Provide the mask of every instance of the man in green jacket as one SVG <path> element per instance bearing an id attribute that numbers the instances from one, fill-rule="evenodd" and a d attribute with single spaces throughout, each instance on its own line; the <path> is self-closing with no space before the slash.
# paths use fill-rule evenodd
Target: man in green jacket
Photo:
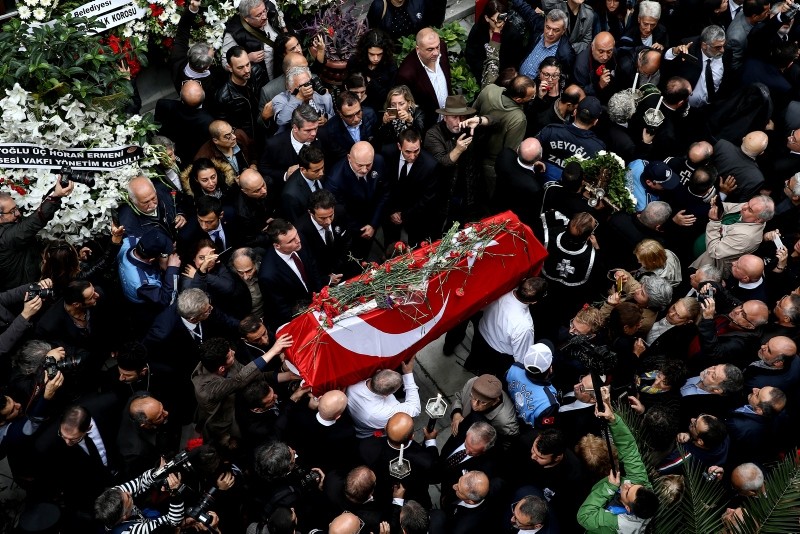
<path id="1" fill-rule="evenodd" d="M 614 533 L 635 534 L 644 532 L 649 521 L 657 512 L 659 501 L 650 484 L 646 470 L 632 434 L 623 421 L 615 416 L 610 404 L 610 394 L 607 387 L 602 387 L 603 409 L 602 413 L 596 406 L 596 415 L 607 420 L 612 437 L 617 447 L 620 460 L 625 469 L 627 479 L 620 485 L 619 472 L 609 474 L 608 478 L 598 481 L 594 486 L 578 512 L 578 522 L 590 533 Z"/>

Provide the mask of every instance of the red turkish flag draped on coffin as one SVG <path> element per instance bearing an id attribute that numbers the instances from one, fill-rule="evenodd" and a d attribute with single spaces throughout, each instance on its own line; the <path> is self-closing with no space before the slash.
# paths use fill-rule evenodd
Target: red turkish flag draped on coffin
<path id="1" fill-rule="evenodd" d="M 461 259 L 455 269 L 437 273 L 428 280 L 425 303 L 397 305 L 389 309 L 378 308 L 359 315 L 336 319 L 330 327 L 324 326 L 326 316 L 314 311 L 306 311 L 278 329 L 278 335 L 291 333 L 294 345 L 284 351 L 288 360 L 299 370 L 300 374 L 316 396 L 332 389 L 345 387 L 369 377 L 376 369 L 396 367 L 429 343 L 515 287 L 523 277 L 538 274 L 547 253 L 528 227 L 510 211 L 483 220 L 478 225 L 503 223 L 503 228 L 491 241 L 482 243 L 482 253 Z M 425 264 L 431 253 L 438 246 L 438 242 L 413 251 L 414 262 Z"/>

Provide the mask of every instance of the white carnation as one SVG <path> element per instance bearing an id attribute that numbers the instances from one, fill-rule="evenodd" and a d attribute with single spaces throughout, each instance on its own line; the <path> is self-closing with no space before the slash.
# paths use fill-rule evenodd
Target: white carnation
<path id="1" fill-rule="evenodd" d="M 35 19 L 40 21 L 45 19 L 46 15 L 46 13 L 44 9 L 40 8 L 34 8 L 32 12 L 33 16 Z"/>
<path id="2" fill-rule="evenodd" d="M 25 20 L 29 19 L 31 16 L 31 11 L 28 7 L 23 5 L 24 6 L 19 6 L 17 9 L 20 19 Z"/>

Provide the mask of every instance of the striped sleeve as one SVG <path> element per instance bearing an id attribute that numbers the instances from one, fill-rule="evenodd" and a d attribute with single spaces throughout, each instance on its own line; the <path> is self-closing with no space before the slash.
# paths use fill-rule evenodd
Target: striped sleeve
<path id="1" fill-rule="evenodd" d="M 177 500 L 171 500 L 167 516 L 161 516 L 152 520 L 146 520 L 133 526 L 129 531 L 129 534 L 148 534 L 163 526 L 168 525 L 175 527 L 180 524 L 184 516 L 184 503 L 182 498 L 178 497 Z"/>

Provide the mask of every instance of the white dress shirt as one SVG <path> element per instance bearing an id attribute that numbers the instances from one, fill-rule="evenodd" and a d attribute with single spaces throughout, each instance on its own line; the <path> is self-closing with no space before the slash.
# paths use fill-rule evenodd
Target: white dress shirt
<path id="1" fill-rule="evenodd" d="M 390 417 L 396 413 L 403 412 L 413 417 L 419 415 L 421 411 L 419 392 L 412 373 L 402 375 L 406 398 L 405 402 L 399 402 L 394 395 L 381 396 L 371 391 L 367 386 L 367 381 L 362 381 L 348 387 L 346 392 L 348 399 L 348 407 L 354 422 L 357 438 L 364 438 L 371 437 L 376 430 L 383 430 Z"/>
<path id="2" fill-rule="evenodd" d="M 276 249 L 277 254 L 289 267 L 296 275 L 307 291 L 308 288 L 300 272 L 292 258 L 292 254 L 297 254 L 293 253 L 288 255 L 282 253 Z"/>
<path id="3" fill-rule="evenodd" d="M 534 343 L 534 324 L 527 304 L 520 302 L 515 296 L 513 290 L 487 306 L 479 324 L 479 330 L 489 346 L 495 350 L 504 354 L 512 355 L 517 362 L 522 362 L 528 350 Z"/>
<path id="4" fill-rule="evenodd" d="M 88 447 L 86 444 L 86 440 L 91 439 L 98 451 L 104 466 L 108 465 L 107 453 L 105 445 L 101 436 L 97 428 L 96 422 L 92 419 L 90 419 L 90 424 L 91 426 L 84 439 L 78 444 L 85 453 L 90 454 Z"/>
<path id="5" fill-rule="evenodd" d="M 432 70 L 420 60 L 421 63 L 434 89 L 440 108 L 444 108 L 446 103 L 446 99 L 448 95 L 447 82 L 445 75 L 441 66 L 442 56 L 439 57 L 435 65 L 436 69 Z"/>

